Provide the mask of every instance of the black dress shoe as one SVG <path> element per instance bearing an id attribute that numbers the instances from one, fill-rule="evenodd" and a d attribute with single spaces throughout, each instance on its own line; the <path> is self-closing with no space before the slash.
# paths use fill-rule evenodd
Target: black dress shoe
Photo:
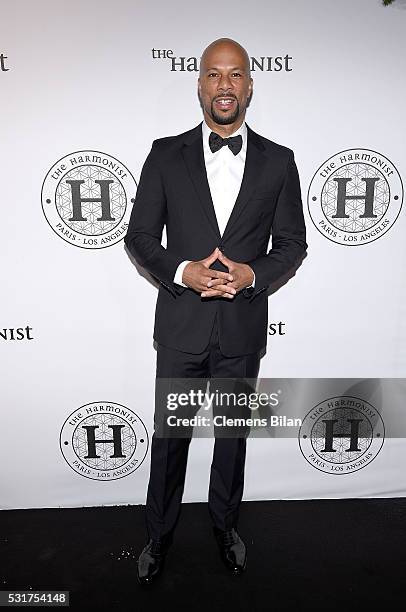
<path id="1" fill-rule="evenodd" d="M 137 577 L 140 584 L 144 586 L 149 586 L 161 572 L 163 568 L 165 557 L 172 540 L 170 537 L 165 537 L 158 540 L 150 539 L 140 554 L 137 564 Z"/>
<path id="2" fill-rule="evenodd" d="M 240 574 L 246 569 L 246 547 L 235 528 L 232 528 L 224 531 L 217 528 L 218 527 L 213 527 L 214 532 L 220 551 L 222 559 L 227 568 L 231 570 L 235 574 Z"/>

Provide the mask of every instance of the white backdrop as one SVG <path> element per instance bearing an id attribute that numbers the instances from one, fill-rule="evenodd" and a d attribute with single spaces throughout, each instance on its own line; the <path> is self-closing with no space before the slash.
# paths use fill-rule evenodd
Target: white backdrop
<path id="1" fill-rule="evenodd" d="M 0 508 L 17 508 L 144 503 L 149 471 L 149 451 L 143 463 L 125 477 L 95 479 L 72 469 L 64 454 L 69 442 L 59 436 L 66 420 L 82 406 L 97 402 L 115 402 L 138 414 L 151 437 L 156 353 L 152 334 L 157 288 L 139 273 L 127 256 L 122 239 L 104 248 L 78 248 L 52 229 L 41 205 L 41 190 L 49 171 L 59 159 L 88 149 L 114 157 L 126 168 L 127 222 L 138 177 L 153 139 L 189 130 L 203 119 L 197 98 L 197 71 L 171 70 L 171 59 L 153 59 L 152 49 L 170 49 L 177 58 L 199 58 L 206 44 L 225 35 L 239 41 L 253 58 L 290 56 L 289 70 L 253 71 L 254 95 L 245 120 L 255 131 L 294 150 L 300 176 L 309 247 L 307 259 L 289 282 L 269 298 L 269 323 L 284 322 L 284 335 L 269 336 L 267 355 L 261 361 L 260 377 L 339 378 L 395 378 L 405 376 L 406 294 L 404 275 L 406 260 L 406 222 L 403 208 L 389 230 L 370 243 L 348 246 L 330 240 L 317 229 L 308 210 L 307 191 L 316 171 L 327 159 L 347 149 L 369 149 L 388 159 L 401 177 L 405 177 L 405 96 L 406 18 L 405 1 L 384 9 L 379 0 L 252 1 L 235 0 L 232 6 L 209 0 L 202 6 L 182 0 L 156 4 L 142 0 L 19 1 L 1 2 L 0 51 L 3 57 L 0 75 L 1 109 L 0 116 L 1 206 L 2 210 L 0 347 L 2 379 Z M 403 466 L 406 456 L 403 439 L 387 439 L 378 457 L 363 470 L 337 478 L 313 468 L 302 456 L 296 439 L 249 439 L 244 499 L 386 496 L 406 496 Z M 206 500 L 213 439 L 193 440 L 190 450 L 184 501 Z M 395 202 L 391 191 L 391 212 L 400 206 L 401 196 Z"/>

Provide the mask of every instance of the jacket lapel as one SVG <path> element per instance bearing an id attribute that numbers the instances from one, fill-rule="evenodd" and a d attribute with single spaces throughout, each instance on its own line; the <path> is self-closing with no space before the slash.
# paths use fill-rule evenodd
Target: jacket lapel
<path id="1" fill-rule="evenodd" d="M 184 141 L 184 145 L 181 152 L 183 156 L 203 210 L 207 217 L 210 224 L 218 239 L 220 239 L 220 233 L 212 200 L 206 170 L 204 158 L 202 132 L 202 121 L 199 125 L 188 133 Z"/>
<path id="2" fill-rule="evenodd" d="M 218 240 L 225 238 L 247 204 L 264 169 L 266 157 L 263 152 L 265 148 L 257 134 L 247 125 L 247 149 L 244 172 L 240 189 L 230 216 L 222 237 L 220 233 L 212 200 L 205 166 L 202 137 L 202 122 L 186 134 L 182 153 L 192 181 L 195 187 L 201 205 Z"/>
<path id="3" fill-rule="evenodd" d="M 265 148 L 259 137 L 247 124 L 247 148 L 244 172 L 240 189 L 233 208 L 223 234 L 222 239 L 226 239 L 229 232 L 248 203 L 251 196 L 265 168 L 266 155 L 262 152 Z"/>

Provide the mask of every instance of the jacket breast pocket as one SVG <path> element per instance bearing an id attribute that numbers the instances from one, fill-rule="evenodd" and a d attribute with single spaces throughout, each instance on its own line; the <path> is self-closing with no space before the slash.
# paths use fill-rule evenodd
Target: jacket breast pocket
<path id="1" fill-rule="evenodd" d="M 250 204 L 247 208 L 251 215 L 261 215 L 261 218 L 265 216 L 265 214 L 272 214 L 272 212 L 275 208 L 276 204 L 276 193 L 272 191 L 258 191 L 251 196 Z"/>

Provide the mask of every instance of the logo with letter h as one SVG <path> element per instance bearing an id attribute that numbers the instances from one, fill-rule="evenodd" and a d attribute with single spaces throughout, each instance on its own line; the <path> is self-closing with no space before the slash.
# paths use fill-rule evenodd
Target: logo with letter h
<path id="1" fill-rule="evenodd" d="M 308 206 L 311 219 L 320 233 L 331 241 L 348 246 L 367 244 L 381 237 L 392 227 L 399 215 L 403 200 L 403 186 L 401 178 L 393 163 L 383 155 L 374 151 L 365 149 L 349 149 L 331 157 L 319 167 L 312 179 L 308 192 Z"/>
<path id="2" fill-rule="evenodd" d="M 368 402 L 360 398 L 349 396 L 328 398 L 311 409 L 303 420 L 298 436 L 300 450 L 307 461 L 315 468 L 330 474 L 349 474 L 364 468 L 374 460 L 381 449 L 384 441 L 384 424 L 380 413 Z"/>

